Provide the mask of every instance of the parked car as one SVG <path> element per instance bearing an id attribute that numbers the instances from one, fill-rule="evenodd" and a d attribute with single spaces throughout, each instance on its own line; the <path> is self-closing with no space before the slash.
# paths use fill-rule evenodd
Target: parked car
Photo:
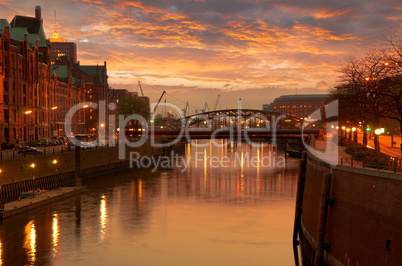
<path id="1" fill-rule="evenodd" d="M 95 140 L 93 143 L 96 145 L 94 146 L 103 147 L 107 146 L 107 143 L 105 141 L 101 140 Z"/>
<path id="2" fill-rule="evenodd" d="M 41 150 L 39 150 L 33 147 L 23 147 L 19 148 L 17 153 L 20 155 L 29 154 L 41 154 L 44 152 Z"/>
<path id="3" fill-rule="evenodd" d="M 84 149 L 92 149 L 96 148 L 96 144 L 91 142 L 85 142 L 81 141 L 80 147 Z"/>
<path id="4" fill-rule="evenodd" d="M 49 146 L 49 143 L 47 139 L 42 139 L 38 140 L 38 141 L 41 147 L 42 146 L 46 146 L 44 147 Z"/>
<path id="5" fill-rule="evenodd" d="M 3 143 L 1 144 L 1 148 L 2 150 L 9 149 L 14 149 L 18 148 L 19 145 L 18 144 L 10 143 Z"/>
<path id="6" fill-rule="evenodd" d="M 49 140 L 48 142 L 49 146 L 55 146 L 59 144 L 56 140 Z"/>

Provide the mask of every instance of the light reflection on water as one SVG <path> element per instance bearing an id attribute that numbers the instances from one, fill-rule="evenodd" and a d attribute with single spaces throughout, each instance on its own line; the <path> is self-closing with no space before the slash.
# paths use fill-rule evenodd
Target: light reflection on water
<path id="1" fill-rule="evenodd" d="M 291 243 L 296 187 L 297 160 L 290 160 L 288 170 L 264 167 L 261 162 L 261 158 L 272 150 L 271 146 L 266 145 L 261 148 L 238 147 L 234 143 L 229 143 L 229 148 L 203 148 L 186 145 L 189 152 L 184 156 L 184 160 L 191 158 L 191 164 L 184 173 L 179 169 L 158 171 L 154 174 L 147 170 L 139 170 L 115 175 L 87 182 L 88 192 L 75 198 L 53 204 L 36 211 L 5 220 L 0 227 L 0 262 L 19 265 L 34 264 L 41 265 L 54 263 L 62 265 L 128 265 L 134 263 L 140 265 L 293 265 L 293 256 Z M 206 160 L 214 155 L 232 158 L 227 168 L 215 168 Z M 256 156 L 256 167 L 250 167 L 247 161 L 252 155 Z M 238 163 L 234 163 L 235 158 L 239 158 Z M 200 153 L 195 161 L 197 151 Z"/>
<path id="2" fill-rule="evenodd" d="M 107 222 L 107 209 L 106 200 L 105 196 L 102 196 L 100 204 L 100 237 L 102 241 L 105 238 Z"/>
<path id="3" fill-rule="evenodd" d="M 55 257 L 57 252 L 57 248 L 59 240 L 59 228 L 58 217 L 57 213 L 54 213 L 53 217 L 52 232 L 53 230 L 52 234 L 53 252 L 53 257 Z"/>
<path id="4" fill-rule="evenodd" d="M 25 227 L 25 240 L 24 247 L 26 251 L 28 259 L 28 261 L 31 265 L 35 264 L 36 258 L 36 234 L 35 225 L 33 220 L 31 220 Z"/>

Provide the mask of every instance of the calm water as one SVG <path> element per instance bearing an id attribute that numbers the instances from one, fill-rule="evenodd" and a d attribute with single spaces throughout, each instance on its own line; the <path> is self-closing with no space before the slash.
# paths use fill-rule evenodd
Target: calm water
<path id="1" fill-rule="evenodd" d="M 287 168 L 277 167 L 269 167 L 268 156 L 270 147 L 266 146 L 260 149 L 244 145 L 237 149 L 227 149 L 207 147 L 191 147 L 184 156 L 184 160 L 190 162 L 189 168 L 161 169 L 153 173 L 149 170 L 138 170 L 101 178 L 95 181 L 87 182 L 88 192 L 78 196 L 3 221 L 0 227 L 0 260 L 3 265 L 202 265 L 294 265 L 292 246 L 292 236 L 296 188 L 297 160 L 288 159 Z M 223 167 L 216 168 L 212 167 L 218 163 L 211 162 L 214 156 L 224 159 Z"/>

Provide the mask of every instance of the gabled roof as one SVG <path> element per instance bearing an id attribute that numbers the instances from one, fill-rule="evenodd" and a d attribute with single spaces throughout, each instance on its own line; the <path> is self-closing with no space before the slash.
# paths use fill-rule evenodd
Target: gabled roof
<path id="1" fill-rule="evenodd" d="M 28 35 L 28 33 L 25 27 L 13 27 L 9 29 L 11 38 L 20 41 L 18 42 L 23 42 L 24 40 L 24 36 L 27 35 Z"/>
<path id="2" fill-rule="evenodd" d="M 56 72 L 59 79 L 69 78 L 70 76 L 70 70 L 68 66 L 66 65 L 53 65 L 51 74 L 54 75 Z"/>
<path id="3" fill-rule="evenodd" d="M 106 70 L 106 66 L 98 66 L 100 65 L 92 66 L 85 66 L 77 65 L 77 67 L 87 74 L 94 77 L 94 83 L 97 84 L 103 84 L 106 82 L 105 77 Z"/>
<path id="4" fill-rule="evenodd" d="M 36 34 L 28 34 L 27 40 L 28 42 L 31 46 L 31 47 L 35 47 L 36 45 L 36 41 L 40 41 L 39 36 Z"/>
<path id="5" fill-rule="evenodd" d="M 0 34 L 3 34 L 5 26 L 6 27 L 10 27 L 10 25 L 6 19 L 0 19 Z"/>
<path id="6" fill-rule="evenodd" d="M 41 26 L 41 21 L 38 19 L 33 17 L 29 17 L 16 15 L 10 23 L 12 27 L 26 27 L 28 32 L 31 34 L 38 34 Z"/>
<path id="7" fill-rule="evenodd" d="M 34 34 L 38 35 L 39 39 L 39 47 L 47 47 L 46 37 L 42 24 L 42 20 L 38 19 L 34 17 L 29 17 L 16 15 L 10 23 L 11 27 L 25 27 L 27 30 L 29 34 Z"/>

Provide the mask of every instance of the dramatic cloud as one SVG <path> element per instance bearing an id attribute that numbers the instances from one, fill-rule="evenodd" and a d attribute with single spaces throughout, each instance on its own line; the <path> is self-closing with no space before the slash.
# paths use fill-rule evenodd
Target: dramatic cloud
<path id="1" fill-rule="evenodd" d="M 68 40 L 78 43 L 80 64 L 108 63 L 109 81 L 113 87 L 136 90 L 138 78 L 144 85 L 145 92 L 155 100 L 163 89 L 176 97 L 172 101 L 178 104 L 188 101 L 194 106 L 203 106 L 205 101 L 212 103 L 220 93 L 222 106 L 234 106 L 237 98 L 241 97 L 247 106 L 256 108 L 280 95 L 295 93 L 297 87 L 299 93 L 325 93 L 337 81 L 337 70 L 341 61 L 347 56 L 360 54 L 369 49 L 381 46 L 383 35 L 393 28 L 400 27 L 402 22 L 402 6 L 393 1 L 362 0 L 358 1 L 307 1 L 287 0 L 283 1 L 239 0 L 179 0 L 169 1 L 151 0 L 133 1 L 97 0 L 53 1 L 43 0 L 36 3 L 41 6 L 47 37 L 53 33 L 54 24 L 53 13 L 57 10 L 57 32 Z M 35 6 L 26 0 L 16 2 L 4 1 L 0 4 L 0 17 L 10 20 L 16 14 L 33 16 Z"/>

